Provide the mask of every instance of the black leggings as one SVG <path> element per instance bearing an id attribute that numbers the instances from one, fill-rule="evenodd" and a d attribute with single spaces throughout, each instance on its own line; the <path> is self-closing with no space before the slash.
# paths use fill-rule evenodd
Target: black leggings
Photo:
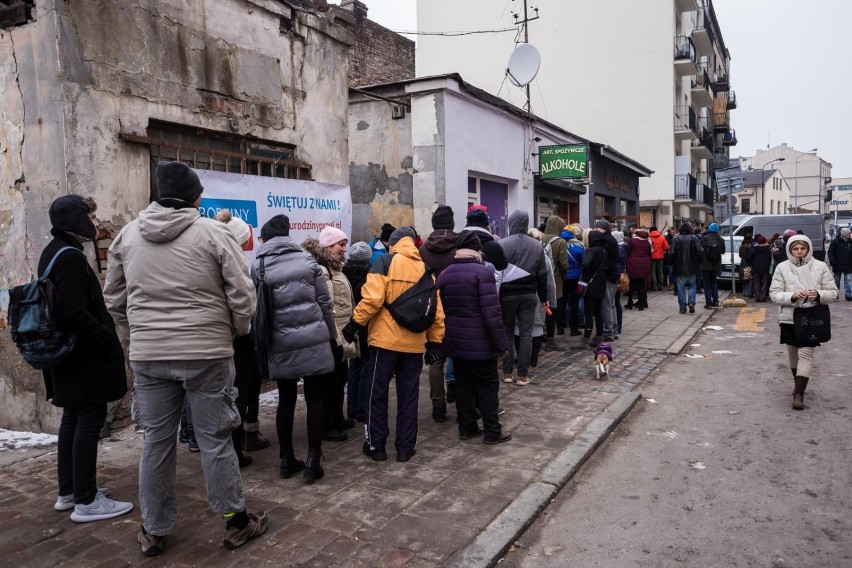
<path id="1" fill-rule="evenodd" d="M 292 379 L 277 380 L 279 396 L 279 400 L 276 417 L 276 425 L 280 449 L 280 456 L 283 460 L 286 451 L 293 448 L 292 434 L 295 409 L 297 398 L 297 379 Z M 323 375 L 303 377 L 304 381 L 304 391 L 307 409 L 308 448 L 320 449 L 323 435 Z"/>

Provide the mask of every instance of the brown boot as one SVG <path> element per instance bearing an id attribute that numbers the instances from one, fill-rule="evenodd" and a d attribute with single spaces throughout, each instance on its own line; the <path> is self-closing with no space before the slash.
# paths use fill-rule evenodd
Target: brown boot
<path id="1" fill-rule="evenodd" d="M 804 407 L 804 395 L 808 381 L 808 377 L 796 376 L 795 379 L 795 388 L 793 398 L 792 408 L 796 410 L 802 410 Z"/>
<path id="2" fill-rule="evenodd" d="M 270 444 L 269 440 L 260 437 L 260 432 L 256 431 L 252 432 L 246 431 L 242 450 L 247 451 L 252 451 L 261 450 L 269 447 Z"/>

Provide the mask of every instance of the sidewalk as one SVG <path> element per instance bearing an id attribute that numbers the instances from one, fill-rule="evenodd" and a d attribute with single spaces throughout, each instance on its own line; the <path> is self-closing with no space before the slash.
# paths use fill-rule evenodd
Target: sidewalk
<path id="1" fill-rule="evenodd" d="M 533 519 L 634 403 L 638 395 L 632 392 L 665 358 L 680 351 L 714 312 L 699 299 L 695 314 L 680 315 L 672 292 L 649 293 L 649 310 L 624 312 L 623 334 L 613 345 L 612 379 L 595 380 L 591 351 L 580 338 L 558 337 L 560 344 L 572 348 L 562 352 L 543 352 L 529 387 L 501 384 L 502 424 L 514 436 L 510 443 L 488 447 L 479 440 L 459 441 L 452 405 L 447 423 L 435 424 L 431 419 L 426 373 L 421 380 L 420 429 L 416 455 L 408 464 L 389 461 L 376 463 L 361 454 L 362 435 L 351 429 L 349 442 L 324 444 L 326 477 L 312 486 L 302 485 L 299 475 L 289 480 L 279 479 L 274 406 L 261 407 L 262 432 L 273 440 L 272 448 L 252 453 L 255 463 L 241 472 L 249 510 L 265 509 L 270 515 L 269 533 L 233 553 L 222 547 L 223 522 L 208 509 L 199 456 L 179 445 L 178 472 L 179 529 L 165 541 L 166 549 L 159 559 L 145 560 L 135 539 L 140 523 L 139 511 L 111 520 L 79 525 L 51 508 L 56 496 L 55 451 L 37 450 L 0 453 L 0 506 L 5 516 L 0 528 L 0 555 L 12 566 L 127 566 L 145 562 L 160 566 L 357 566 L 488 566 Z M 137 488 L 141 434 L 129 427 L 101 442 L 99 484 L 109 486 L 113 497 L 138 503 Z M 307 452 L 303 404 L 297 408 L 294 437 L 300 457 Z M 391 400 L 391 425 L 396 414 Z"/>

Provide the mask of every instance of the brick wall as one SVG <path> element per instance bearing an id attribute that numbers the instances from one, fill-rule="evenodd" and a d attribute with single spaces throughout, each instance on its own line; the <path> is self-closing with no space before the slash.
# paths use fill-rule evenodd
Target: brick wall
<path id="1" fill-rule="evenodd" d="M 352 11 L 355 17 L 355 43 L 350 50 L 350 73 L 349 84 L 354 87 L 398 81 L 415 77 L 415 42 L 389 30 L 367 18 L 367 6 L 358 0 L 344 0 L 340 3 L 342 8 Z"/>

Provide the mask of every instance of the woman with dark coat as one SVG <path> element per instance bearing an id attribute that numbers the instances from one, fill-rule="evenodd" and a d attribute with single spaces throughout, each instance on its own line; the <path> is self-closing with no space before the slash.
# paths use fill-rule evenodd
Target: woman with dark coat
<path id="1" fill-rule="evenodd" d="M 369 350 L 367 340 L 367 327 L 358 331 L 359 350 L 360 356 L 351 358 L 349 364 L 349 375 L 347 383 L 347 418 L 361 422 L 365 421 L 367 407 L 369 403 L 369 392 L 367 388 L 367 371 L 369 360 Z M 349 249 L 349 258 L 341 270 L 349 281 L 353 294 L 353 305 L 357 305 L 362 299 L 361 289 L 365 282 L 371 265 L 371 251 L 369 245 L 364 241 L 354 243 Z"/>
<path id="2" fill-rule="evenodd" d="M 106 497 L 108 490 L 96 489 L 96 471 L 99 434 L 107 418 L 107 403 L 121 399 L 127 392 L 124 355 L 111 317 L 106 308 L 100 283 L 83 252 L 83 242 L 97 238 L 94 200 L 76 195 L 67 195 L 54 200 L 49 210 L 53 239 L 42 252 L 38 266 L 39 276 L 43 275 L 54 256 L 64 247 L 72 247 L 57 256 L 48 275 L 56 290 L 56 315 L 61 331 L 77 335 L 77 343 L 70 356 L 56 366 L 44 371 L 47 398 L 63 411 L 58 437 L 57 465 L 59 485 L 59 495 L 53 508 L 59 511 L 73 510 L 71 521 L 86 522 L 111 518 L 131 512 L 133 503 L 114 501 Z"/>
<path id="3" fill-rule="evenodd" d="M 460 439 L 467 440 L 483 435 L 485 444 L 497 444 L 511 440 L 511 434 L 503 431 L 498 418 L 498 359 L 506 356 L 508 346 L 496 284 L 493 271 L 482 264 L 481 243 L 473 231 L 462 231 L 458 237 L 454 263 L 443 270 L 437 281 L 445 316 L 446 334 L 442 343 L 446 355 L 453 358 L 456 387 L 456 400 Z M 477 406 L 483 422 L 483 430 L 477 426 Z"/>
<path id="4" fill-rule="evenodd" d="M 765 236 L 759 235 L 757 240 L 750 248 L 748 254 L 748 262 L 752 269 L 753 293 L 756 302 L 767 302 L 769 291 L 770 271 L 772 263 L 772 257 L 771 246 Z"/>
<path id="5" fill-rule="evenodd" d="M 626 307 L 628 309 L 633 309 L 634 292 L 638 297 L 636 305 L 637 309 L 641 311 L 648 307 L 647 298 L 647 281 L 651 273 L 651 257 L 652 247 L 648 232 L 643 229 L 636 229 L 627 244 L 627 250 L 628 256 L 626 266 L 627 275 L 631 278 Z"/>
<path id="6" fill-rule="evenodd" d="M 585 307 L 585 322 L 584 339 L 590 339 L 590 346 L 594 346 L 600 342 L 603 333 L 602 302 L 606 295 L 606 266 L 607 262 L 606 243 L 603 233 L 596 231 L 590 231 L 588 235 L 589 248 L 585 255 L 583 263 L 582 281 L 587 283 L 584 299 Z M 596 336 L 591 340 L 593 324 L 596 328 Z"/>

